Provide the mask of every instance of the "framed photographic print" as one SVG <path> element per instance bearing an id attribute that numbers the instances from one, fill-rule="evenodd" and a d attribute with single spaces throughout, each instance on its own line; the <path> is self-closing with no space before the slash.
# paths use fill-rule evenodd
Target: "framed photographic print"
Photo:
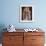
<path id="1" fill-rule="evenodd" d="M 34 9 L 33 5 L 21 5 L 20 8 L 20 22 L 30 22 L 34 21 Z"/>

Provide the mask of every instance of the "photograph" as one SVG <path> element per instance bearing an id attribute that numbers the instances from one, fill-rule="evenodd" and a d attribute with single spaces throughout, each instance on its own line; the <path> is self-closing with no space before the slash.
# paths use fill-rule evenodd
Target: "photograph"
<path id="1" fill-rule="evenodd" d="M 20 8 L 20 21 L 23 22 L 32 22 L 33 18 L 33 9 L 32 5 L 22 5 Z"/>

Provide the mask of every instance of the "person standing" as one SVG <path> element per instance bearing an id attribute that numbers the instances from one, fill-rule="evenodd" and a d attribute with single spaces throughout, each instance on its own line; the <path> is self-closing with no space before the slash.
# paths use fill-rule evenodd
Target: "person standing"
<path id="1" fill-rule="evenodd" d="M 32 20 L 32 18 L 31 11 L 29 7 L 25 7 L 24 9 L 23 7 L 22 16 L 22 20 L 26 20 L 24 21 L 28 20 Z"/>

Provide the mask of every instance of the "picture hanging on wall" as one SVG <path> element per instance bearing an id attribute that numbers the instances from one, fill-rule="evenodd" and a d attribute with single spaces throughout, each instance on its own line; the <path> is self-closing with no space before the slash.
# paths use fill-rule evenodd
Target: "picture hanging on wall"
<path id="1" fill-rule="evenodd" d="M 33 5 L 21 5 L 20 8 L 20 22 L 30 22 L 34 21 L 34 9 Z"/>

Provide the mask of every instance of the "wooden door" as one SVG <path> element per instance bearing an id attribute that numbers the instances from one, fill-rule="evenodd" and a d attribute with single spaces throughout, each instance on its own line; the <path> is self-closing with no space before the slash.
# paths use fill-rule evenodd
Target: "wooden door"
<path id="1" fill-rule="evenodd" d="M 6 34 L 5 35 L 4 37 L 3 35 L 3 46 L 23 46 L 23 33 L 8 33 Z"/>
<path id="2" fill-rule="evenodd" d="M 39 36 L 35 35 L 37 36 L 32 36 L 32 46 L 44 46 L 44 36 Z"/>
<path id="3" fill-rule="evenodd" d="M 24 46 L 44 46 L 45 41 L 44 43 L 45 40 L 44 39 L 44 33 L 42 32 L 25 32 L 24 35 Z"/>

